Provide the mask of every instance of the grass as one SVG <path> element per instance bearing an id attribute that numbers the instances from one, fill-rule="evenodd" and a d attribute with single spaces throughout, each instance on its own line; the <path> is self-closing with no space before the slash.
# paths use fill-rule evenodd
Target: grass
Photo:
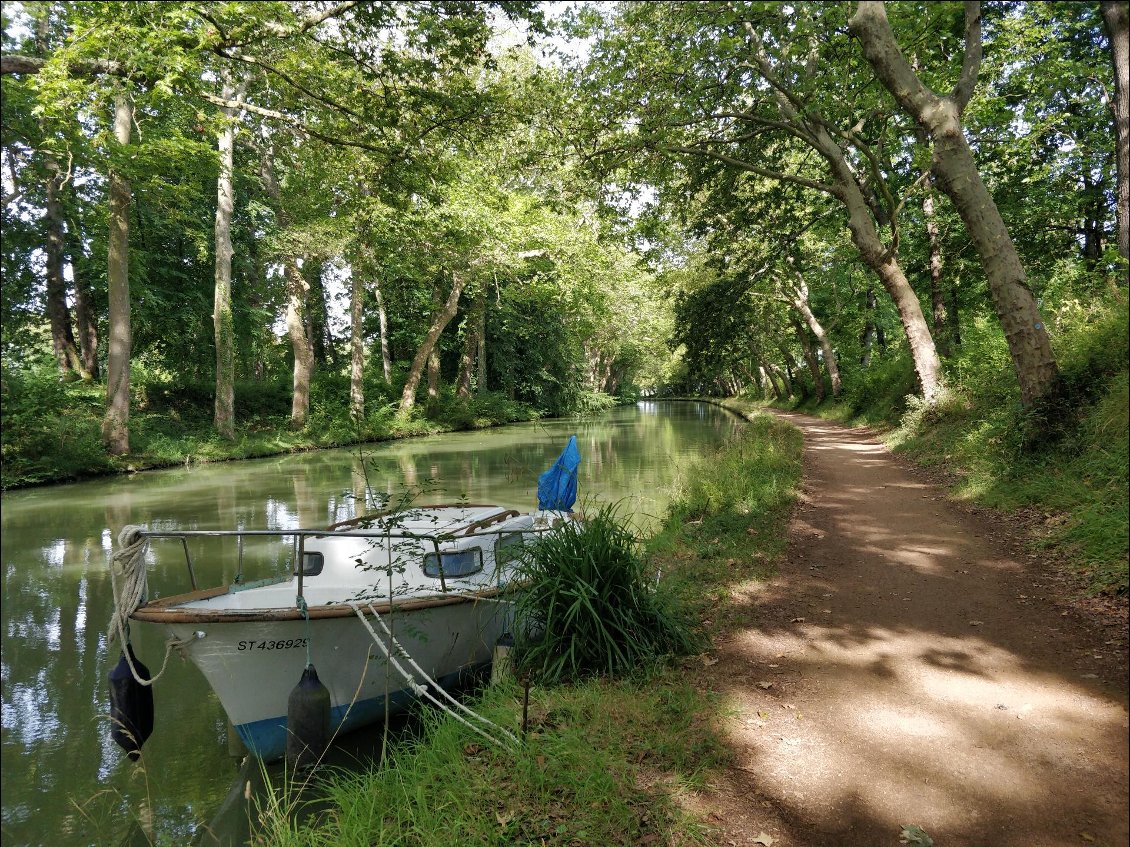
<path id="1" fill-rule="evenodd" d="M 684 654 L 692 651 L 697 640 L 671 593 L 657 590 L 655 576 L 642 557 L 636 537 L 613 505 L 605 505 L 586 517 L 584 523 L 566 522 L 541 538 L 523 558 L 518 569 L 529 588 L 520 595 L 516 606 L 517 632 L 537 635 L 522 637 L 517 646 L 517 670 L 543 683 L 555 683 L 601 672 L 613 677 L 650 664 L 666 654 Z"/>
<path id="2" fill-rule="evenodd" d="M 588 675 L 568 684 L 534 685 L 530 695 L 528 736 L 518 749 L 496 749 L 456 721 L 434 711 L 422 712 L 423 732 L 365 772 L 329 772 L 299 800 L 285 783 L 272 786 L 261 811 L 255 843 L 283 847 L 349 846 L 475 847 L 573 847 L 577 845 L 691 845 L 712 843 L 710 825 L 689 811 L 692 796 L 708 788 L 713 774 L 730 761 L 720 730 L 723 706 L 711 693 L 692 686 L 685 666 L 691 659 L 646 663 L 632 673 Z M 689 613 L 699 633 L 710 634 L 726 624 L 725 600 L 739 582 L 770 577 L 785 544 L 784 531 L 800 475 L 801 436 L 794 428 L 767 416 L 755 416 L 738 438 L 685 470 L 663 527 L 643 548 L 608 524 L 613 512 L 604 513 L 596 545 L 613 547 L 628 574 L 659 575 L 662 594 Z M 518 729 L 521 717 L 521 691 L 513 681 L 486 688 L 471 705 L 500 726 Z"/>

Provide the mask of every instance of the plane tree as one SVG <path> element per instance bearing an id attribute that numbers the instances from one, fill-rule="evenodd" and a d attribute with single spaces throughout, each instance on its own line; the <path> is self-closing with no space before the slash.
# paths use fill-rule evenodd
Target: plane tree
<path id="1" fill-rule="evenodd" d="M 845 34 L 847 13 L 839 4 L 696 3 L 628 4 L 617 6 L 614 20 L 587 19 L 590 30 L 600 33 L 586 75 L 589 97 L 601 106 L 587 128 L 593 139 L 588 155 L 624 166 L 631 161 L 642 162 L 641 177 L 664 187 L 688 173 L 685 184 L 694 185 L 696 172 L 743 174 L 801 188 L 833 199 L 863 263 L 874 273 L 896 306 L 924 397 L 933 403 L 942 391 L 941 363 L 920 303 L 899 260 L 900 221 L 906 194 L 919 176 L 909 167 L 913 155 L 900 145 L 898 121 L 870 84 L 872 75 Z"/>

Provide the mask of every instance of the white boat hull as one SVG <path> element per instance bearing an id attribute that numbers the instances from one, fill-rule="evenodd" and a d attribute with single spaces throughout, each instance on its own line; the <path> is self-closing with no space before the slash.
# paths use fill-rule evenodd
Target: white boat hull
<path id="1" fill-rule="evenodd" d="M 288 696 L 299 680 L 309 658 L 331 697 L 331 733 L 342 733 L 384 719 L 386 713 L 401 710 L 416 697 L 404 675 L 386 660 L 385 652 L 355 614 L 346 617 L 294 620 L 168 624 L 168 629 L 175 638 L 190 642 L 184 649 L 215 691 L 237 733 L 250 751 L 267 762 L 280 758 L 286 753 Z M 380 615 L 397 640 L 426 674 L 445 688 L 454 686 L 466 673 L 490 664 L 495 644 L 511 624 L 510 604 L 504 601 L 468 599 L 464 602 Z M 366 619 L 388 649 L 388 639 L 370 615 Z M 420 685 L 425 682 L 402 658 L 400 664 Z"/>
<path id="2" fill-rule="evenodd" d="M 490 663 L 496 643 L 513 623 L 511 584 L 521 552 L 537 533 L 573 517 L 564 513 L 544 512 L 523 515 L 494 506 L 427 506 L 391 526 L 380 518 L 358 518 L 321 530 L 296 530 L 295 557 L 291 574 L 152 600 L 133 611 L 132 620 L 163 626 L 202 672 L 249 751 L 268 762 L 286 755 L 288 698 L 310 662 L 330 694 L 332 732 L 343 732 L 377 721 L 413 701 L 419 684 L 455 685 L 464 674 Z M 245 531 L 151 533 L 183 541 L 195 535 L 235 535 L 242 544 Z M 412 660 L 398 658 L 402 649 Z"/>

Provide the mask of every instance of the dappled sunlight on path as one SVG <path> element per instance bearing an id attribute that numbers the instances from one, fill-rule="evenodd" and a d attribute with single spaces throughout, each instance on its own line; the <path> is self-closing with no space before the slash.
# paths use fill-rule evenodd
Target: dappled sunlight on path
<path id="1" fill-rule="evenodd" d="M 730 784 L 713 786 L 729 807 L 748 809 L 749 821 L 730 823 L 735 833 L 769 832 L 776 845 L 896 845 L 902 824 L 919 824 L 940 845 L 1019 847 L 1127 844 L 1127 717 L 1125 683 L 1095 637 L 1089 637 L 1046 598 L 1040 575 L 998 543 L 995 529 L 951 507 L 939 489 L 916 480 L 880 446 L 861 433 L 789 414 L 806 432 L 806 486 L 792 526 L 789 557 L 771 584 L 744 586 L 734 594 L 743 622 L 716 646 L 718 662 L 708 680 L 724 699 L 724 732 L 735 750 Z"/>

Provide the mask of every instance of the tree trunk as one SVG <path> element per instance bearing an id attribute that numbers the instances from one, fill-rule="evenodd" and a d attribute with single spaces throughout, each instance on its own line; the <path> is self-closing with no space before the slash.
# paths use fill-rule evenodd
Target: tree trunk
<path id="1" fill-rule="evenodd" d="M 433 408 L 438 400 L 438 388 L 440 372 L 440 361 L 438 352 L 434 346 L 427 360 L 427 395 L 429 408 Z"/>
<path id="2" fill-rule="evenodd" d="M 224 124 L 218 136 L 219 172 L 217 183 L 217 206 L 215 220 L 214 310 L 213 315 L 216 363 L 214 413 L 214 425 L 220 437 L 234 440 L 234 328 L 232 306 L 232 266 L 233 250 L 231 236 L 231 225 L 234 209 L 234 144 L 236 128 L 236 109 L 223 107 Z M 222 95 L 225 100 L 236 100 L 241 92 L 228 80 L 224 80 Z"/>
<path id="3" fill-rule="evenodd" d="M 65 260 L 63 210 L 60 195 L 65 178 L 57 161 L 49 157 L 46 164 L 49 174 L 46 186 L 46 219 L 47 229 L 45 246 L 46 260 L 46 310 L 49 318 L 54 352 L 62 379 L 67 380 L 79 377 L 86 381 L 91 380 L 91 374 L 85 369 L 74 339 L 69 309 L 66 298 L 66 283 L 64 279 L 64 264 Z"/>
<path id="4" fill-rule="evenodd" d="M 1082 176 L 1083 187 L 1080 196 L 1084 199 L 1083 220 L 1081 229 L 1083 237 L 1083 256 L 1088 268 L 1093 268 L 1100 262 L 1105 247 L 1104 240 L 1104 220 L 1106 212 L 1106 206 L 1102 183 L 1097 184 L 1091 179 L 1090 174 L 1085 172 Z"/>
<path id="5" fill-rule="evenodd" d="M 1020 386 L 1022 403 L 1031 409 L 1058 385 L 1058 370 L 1049 339 L 1018 254 L 992 197 L 984 184 L 963 133 L 960 115 L 971 94 L 980 60 L 980 4 L 966 2 L 966 52 L 961 79 L 951 96 L 939 97 L 923 85 L 901 53 L 886 16 L 882 1 L 867 0 L 860 2 L 848 26 L 860 41 L 866 58 L 882 82 L 908 114 L 927 132 L 934 144 L 932 165 L 940 188 L 950 198 L 961 217 L 981 259 L 997 313 L 1003 329 Z"/>
<path id="6" fill-rule="evenodd" d="M 771 370 L 782 380 L 785 390 L 786 396 L 789 398 L 796 396 L 796 393 L 792 378 L 787 366 L 785 368 L 781 368 L 775 365 L 771 365 Z"/>
<path id="7" fill-rule="evenodd" d="M 484 292 L 484 308 L 478 313 L 478 345 L 476 369 L 476 393 L 487 389 L 486 332 L 486 319 L 485 296 Z"/>
<path id="8" fill-rule="evenodd" d="M 763 363 L 758 365 L 759 372 L 764 379 L 769 385 L 778 402 L 783 402 L 784 400 L 781 389 L 779 387 L 770 366 Z"/>
<path id="9" fill-rule="evenodd" d="M 947 312 L 949 324 L 949 339 L 955 348 L 961 347 L 962 342 L 958 296 L 958 274 L 951 274 L 948 289 L 949 304 Z"/>
<path id="10" fill-rule="evenodd" d="M 866 368 L 871 364 L 872 348 L 877 332 L 877 325 L 874 318 L 874 314 L 877 304 L 873 288 L 869 286 L 866 293 L 866 321 L 860 339 L 862 349 L 860 364 Z"/>
<path id="11" fill-rule="evenodd" d="M 407 413 L 415 404 L 415 396 L 424 368 L 441 333 L 456 313 L 460 296 L 466 281 L 462 274 L 454 273 L 452 277 L 452 288 L 444 306 L 436 312 L 428 331 L 414 358 L 409 370 L 408 377 L 401 396 L 400 413 Z"/>
<path id="12" fill-rule="evenodd" d="M 303 267 L 303 275 L 308 293 L 306 300 L 306 328 L 312 349 L 316 368 L 325 368 L 331 364 L 329 352 L 332 346 L 328 341 L 328 309 L 326 301 L 326 293 L 323 281 L 324 266 L 322 262 L 307 259 Z"/>
<path id="13" fill-rule="evenodd" d="M 310 386 L 314 363 L 313 351 L 306 329 L 305 311 L 308 286 L 299 266 L 297 257 L 287 256 L 284 260 L 284 273 L 287 284 L 288 299 L 286 314 L 287 331 L 292 347 L 294 362 L 293 370 L 291 428 L 300 429 L 305 426 L 309 410 Z M 273 168 L 273 151 L 269 149 L 261 153 L 260 172 L 264 188 L 274 203 L 279 224 L 284 229 L 289 227 L 290 221 Z"/>
<path id="14" fill-rule="evenodd" d="M 790 396 L 798 396 L 802 401 L 807 399 L 810 395 L 807 385 L 799 378 L 799 368 L 794 358 L 786 345 L 779 340 L 776 345 L 782 357 L 783 367 L 781 374 Z"/>
<path id="15" fill-rule="evenodd" d="M 774 88 L 779 110 L 786 123 L 826 161 L 833 183 L 820 188 L 839 200 L 848 210 L 848 227 L 854 244 L 865 264 L 877 275 L 894 302 L 907 339 L 924 399 L 930 405 L 939 397 L 942 388 L 941 367 L 936 348 L 917 297 L 898 262 L 896 250 L 887 248 L 880 237 L 873 213 L 881 216 L 883 210 L 868 202 L 855 171 L 824 121 L 816 114 L 801 114 L 781 88 L 773 81 L 776 76 L 768 57 L 756 37 L 751 44 L 757 64 L 763 76 Z M 753 35 L 752 25 L 746 22 L 747 31 Z"/>
<path id="16" fill-rule="evenodd" d="M 392 385 L 391 367 L 391 359 L 388 338 L 388 322 L 379 281 L 374 281 L 373 288 L 378 313 L 383 374 L 386 384 Z"/>
<path id="17" fill-rule="evenodd" d="M 798 320 L 794 319 L 791 321 L 796 336 L 802 350 L 803 357 L 809 370 L 818 403 L 822 403 L 826 397 L 826 392 L 822 374 L 819 364 L 819 360 L 814 351 L 804 328 Z"/>
<path id="18" fill-rule="evenodd" d="M 795 305 L 820 345 L 824 360 L 824 366 L 830 378 L 833 398 L 839 399 L 842 389 L 841 379 L 832 344 L 826 332 L 810 308 L 808 297 L 808 288 L 802 277 L 798 276 L 798 280 L 795 290 Z M 823 395 L 822 386 L 819 394 Z"/>
<path id="19" fill-rule="evenodd" d="M 78 341 L 84 369 L 95 382 L 99 379 L 98 352 L 98 338 L 95 307 L 89 279 L 86 270 L 81 233 L 73 219 L 68 224 L 68 251 L 74 284 L 75 298 L 75 325 L 78 332 Z"/>
<path id="20" fill-rule="evenodd" d="M 469 397 L 471 393 L 472 372 L 476 357 L 481 347 L 481 334 L 483 330 L 484 316 L 486 305 L 486 286 L 480 286 L 475 298 L 471 313 L 468 317 L 457 382 L 456 391 L 457 396 L 465 398 Z"/>
<path id="21" fill-rule="evenodd" d="M 285 273 L 288 284 L 288 296 L 286 323 L 294 357 L 291 423 L 292 428 L 301 430 L 306 424 L 309 410 L 310 388 L 314 364 L 313 349 L 306 331 L 305 311 L 308 285 L 295 259 L 288 259 L 285 264 Z"/>
<path id="22" fill-rule="evenodd" d="M 107 407 L 102 426 L 102 436 L 110 455 L 126 455 L 129 451 L 129 401 L 131 338 L 128 265 L 129 255 L 129 222 L 131 191 L 129 183 L 119 172 L 111 170 L 109 177 L 109 226 L 107 278 L 109 293 L 109 331 Z M 125 93 L 119 93 L 115 100 L 114 133 L 117 144 L 125 146 L 130 143 L 133 114 L 132 102 Z"/>
<path id="23" fill-rule="evenodd" d="M 930 292 L 932 311 L 932 329 L 935 342 L 939 347 L 942 355 L 949 355 L 949 345 L 945 342 L 947 331 L 947 318 L 942 279 L 943 263 L 938 225 L 935 213 L 934 198 L 931 186 L 928 184 L 923 199 L 922 205 L 928 239 L 929 258 Z"/>
<path id="24" fill-rule="evenodd" d="M 363 313 L 363 286 L 356 266 L 351 273 L 351 291 L 350 304 L 351 326 L 350 334 L 351 348 L 350 413 L 353 420 L 358 422 L 364 419 L 364 387 L 363 383 L 364 363 L 364 345 L 362 321 Z"/>
<path id="25" fill-rule="evenodd" d="M 1114 94 L 1112 102 L 1116 145 L 1116 202 L 1117 240 L 1119 253 L 1123 260 L 1130 260 L 1130 26 L 1128 22 L 1129 14 L 1124 0 L 1102 0 L 1100 5 L 1111 45 L 1111 53 L 1114 70 Z"/>
<path id="26" fill-rule="evenodd" d="M 758 399 L 766 399 L 766 394 L 763 382 L 764 371 L 759 364 L 759 354 L 755 346 L 751 344 L 751 364 L 748 369 L 750 377 L 756 388 Z"/>
<path id="27" fill-rule="evenodd" d="M 841 153 L 834 159 L 829 159 L 836 181 L 835 187 L 836 195 L 847 208 L 849 215 L 848 226 L 854 244 L 866 265 L 876 274 L 896 306 L 905 335 L 908 341 L 920 387 L 927 404 L 933 404 L 940 394 L 942 387 L 941 363 L 917 296 L 907 279 L 894 252 L 886 247 L 881 240 L 869 207 Z"/>

